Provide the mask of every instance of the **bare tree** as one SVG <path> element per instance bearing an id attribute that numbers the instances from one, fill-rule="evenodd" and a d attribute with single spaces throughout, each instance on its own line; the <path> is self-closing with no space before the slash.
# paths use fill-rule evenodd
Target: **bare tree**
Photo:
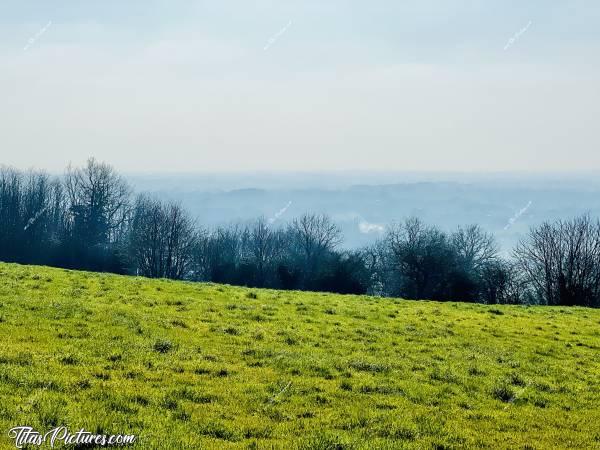
<path id="1" fill-rule="evenodd" d="M 587 214 L 569 221 L 558 221 L 554 223 L 545 223 L 531 229 L 527 239 L 519 243 L 515 250 L 515 256 L 519 266 L 538 295 L 542 303 L 553 305 L 573 305 L 600 306 L 600 222 L 592 220 Z"/>
<path id="2" fill-rule="evenodd" d="M 11 168 L 3 167 L 0 170 L 0 219 L 1 223 L 0 232 L 0 257 L 4 260 L 13 260 L 13 255 L 17 252 L 16 246 L 22 230 L 22 221 L 21 206 L 23 194 L 23 179 L 22 174 Z"/>
<path id="3" fill-rule="evenodd" d="M 243 258 L 242 239 L 245 230 L 237 224 L 226 227 L 219 227 L 209 232 L 199 232 L 194 251 L 194 278 L 198 280 L 231 283 L 237 281 L 236 272 Z"/>
<path id="4" fill-rule="evenodd" d="M 164 226 L 164 214 L 163 207 L 160 202 L 155 201 L 143 195 L 138 197 L 133 212 L 131 223 L 130 238 L 130 256 L 133 260 L 136 274 L 154 278 L 165 276 L 165 245 Z"/>
<path id="5" fill-rule="evenodd" d="M 365 267 L 370 279 L 369 294 L 380 296 L 386 296 L 397 295 L 400 291 L 400 282 L 396 266 L 396 261 L 389 245 L 388 239 L 382 239 L 369 246 L 362 249 L 362 257 Z"/>
<path id="6" fill-rule="evenodd" d="M 139 196 L 136 202 L 131 223 L 130 238 L 130 253 L 137 274 L 155 278 L 164 278 L 181 279 L 188 275 L 192 262 L 192 255 L 196 242 L 196 234 L 193 222 L 189 216 L 177 203 L 164 203 L 146 196 Z"/>
<path id="7" fill-rule="evenodd" d="M 328 216 L 320 214 L 304 214 L 292 222 L 288 230 L 292 238 L 305 269 L 305 274 L 307 278 L 314 278 L 315 275 L 327 254 L 335 250 L 342 240 L 341 230 Z"/>
<path id="8" fill-rule="evenodd" d="M 514 262 L 497 258 L 487 262 L 483 265 L 479 275 L 480 298 L 481 302 L 488 304 L 510 304 L 535 303 L 534 298 L 526 280 Z"/>
<path id="9" fill-rule="evenodd" d="M 484 231 L 479 225 L 470 225 L 465 227 L 459 227 L 451 236 L 452 244 L 456 251 L 459 258 L 468 269 L 479 271 L 487 264 L 495 260 L 498 256 L 498 248 L 493 235 Z"/>
<path id="10" fill-rule="evenodd" d="M 255 278 L 254 283 L 258 286 L 264 286 L 267 282 L 268 278 L 272 278 L 275 273 L 277 263 L 283 253 L 283 240 L 281 231 L 271 227 L 263 216 L 254 222 L 247 228 L 243 234 L 243 249 L 245 262 L 251 265 L 255 270 Z"/>
<path id="11" fill-rule="evenodd" d="M 85 245 L 92 246 L 100 244 L 105 244 L 117 241 L 128 214 L 131 190 L 126 181 L 110 166 L 104 163 L 99 163 L 91 157 L 83 168 L 68 167 L 65 177 L 65 187 L 69 202 L 69 209 L 72 220 L 72 231 Z"/>
<path id="12" fill-rule="evenodd" d="M 179 279 L 183 279 L 191 268 L 192 258 L 192 254 L 195 244 L 195 240 L 196 236 L 194 222 L 188 214 L 179 204 L 174 203 L 170 203 L 165 206 L 165 217 L 166 251 L 165 274 L 166 278 Z"/>
<path id="13" fill-rule="evenodd" d="M 436 298 L 442 300 L 448 299 L 451 291 L 450 280 L 450 272 L 456 265 L 454 254 L 447 235 L 437 228 L 425 225 L 420 219 L 410 218 L 401 224 L 395 224 L 389 228 L 385 239 L 387 243 L 396 273 L 396 284 L 399 288 L 398 294 L 409 298 L 424 299 Z"/>
<path id="14" fill-rule="evenodd" d="M 62 191 L 59 181 L 42 172 L 34 172 L 22 173 L 15 170 L 3 167 L 0 172 L 0 258 L 4 260 L 19 261 L 37 263 L 50 263 L 49 255 L 58 243 L 59 234 L 61 230 L 64 207 Z"/>

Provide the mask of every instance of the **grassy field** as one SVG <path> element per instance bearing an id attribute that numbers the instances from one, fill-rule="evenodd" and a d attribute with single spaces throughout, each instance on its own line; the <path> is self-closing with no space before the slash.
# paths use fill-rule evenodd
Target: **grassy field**
<path id="1" fill-rule="evenodd" d="M 600 448 L 600 311 L 581 308 L 498 306 L 410 301 L 353 296 L 247 289 L 220 285 L 177 282 L 0 264 L 0 448 L 15 448 L 7 430 L 17 425 L 29 425 L 42 432 L 63 424 L 73 431 L 81 428 L 102 434 L 137 434 L 138 442 L 130 448 L 299 448 L 303 449 L 420 448 L 519 448 L 523 449 Z"/>

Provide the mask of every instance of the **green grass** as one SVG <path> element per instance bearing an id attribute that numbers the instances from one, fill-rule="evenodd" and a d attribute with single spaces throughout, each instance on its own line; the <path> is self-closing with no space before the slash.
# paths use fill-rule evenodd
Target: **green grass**
<path id="1" fill-rule="evenodd" d="M 15 448 L 7 433 L 12 426 L 29 425 L 43 432 L 60 425 L 107 434 L 137 434 L 136 448 L 294 448 L 307 449 L 478 448 L 564 449 L 600 447 L 600 311 L 581 308 L 520 307 L 410 301 L 353 296 L 247 289 L 220 285 L 177 282 L 0 264 L 0 448 Z"/>

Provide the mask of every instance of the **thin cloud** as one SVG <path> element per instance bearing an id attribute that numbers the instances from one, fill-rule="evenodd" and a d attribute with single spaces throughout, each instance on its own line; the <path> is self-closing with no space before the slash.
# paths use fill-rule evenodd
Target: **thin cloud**
<path id="1" fill-rule="evenodd" d="M 361 221 L 358 225 L 359 231 L 363 234 L 368 234 L 375 233 L 380 234 L 384 232 L 385 230 L 385 226 L 378 224 L 374 223 L 370 223 L 366 221 Z"/>

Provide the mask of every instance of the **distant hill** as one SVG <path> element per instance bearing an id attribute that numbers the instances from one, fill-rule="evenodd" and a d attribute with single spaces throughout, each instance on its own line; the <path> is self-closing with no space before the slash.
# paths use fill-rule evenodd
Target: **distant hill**
<path id="1" fill-rule="evenodd" d="M 64 424 L 73 432 L 82 428 L 95 433 L 137 435 L 136 445 L 125 448 L 229 449 L 233 448 L 367 449 L 376 448 L 596 448 L 600 443 L 600 358 L 600 310 L 426 302 L 301 292 L 246 289 L 220 285 L 145 279 L 0 263 L 0 430 L 0 448 L 15 448 L 7 433 L 14 426 L 31 426 L 43 432 Z"/>
<path id="2" fill-rule="evenodd" d="M 587 176 L 493 175 L 380 174 L 359 174 L 333 174 L 292 174 L 288 177 L 271 175 L 229 175 L 219 178 L 213 175 L 196 175 L 140 177 L 130 177 L 137 189 L 151 191 L 162 197 L 180 200 L 202 223 L 210 226 L 235 221 L 245 221 L 261 215 L 280 223 L 308 211 L 328 213 L 341 225 L 346 239 L 344 245 L 351 248 L 374 242 L 387 224 L 414 215 L 448 230 L 462 224 L 476 223 L 495 234 L 505 252 L 509 252 L 530 227 L 543 221 L 567 218 L 588 212 L 600 217 L 600 177 L 591 175 Z"/>

